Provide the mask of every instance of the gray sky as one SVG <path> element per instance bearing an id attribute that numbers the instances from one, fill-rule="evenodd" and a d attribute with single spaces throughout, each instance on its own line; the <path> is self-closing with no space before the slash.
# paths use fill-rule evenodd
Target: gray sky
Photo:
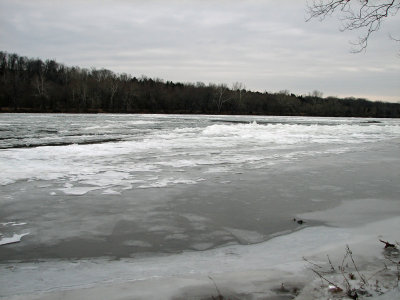
<path id="1" fill-rule="evenodd" d="M 400 14 L 385 21 L 380 31 L 371 38 L 366 53 L 352 54 L 350 41 L 357 41 L 358 32 L 339 32 L 340 22 L 332 17 L 321 23 L 316 20 L 305 22 L 305 0 L 183 0 L 179 1 L 133 0 L 94 1 L 90 0 L 0 0 L 0 50 L 43 59 L 54 59 L 69 66 L 106 68 L 118 73 L 125 72 L 137 77 L 143 75 L 182 82 L 226 83 L 230 85 L 236 81 L 244 83 L 247 89 L 274 92 L 285 89 L 297 94 L 305 94 L 315 90 L 323 91 L 324 96 L 347 96 L 364 97 L 375 100 L 400 101 L 400 44 L 390 39 L 389 33 L 400 35 Z"/>

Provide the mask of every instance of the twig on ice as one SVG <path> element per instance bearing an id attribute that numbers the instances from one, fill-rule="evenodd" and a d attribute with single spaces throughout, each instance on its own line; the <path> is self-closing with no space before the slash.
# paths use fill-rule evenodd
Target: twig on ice
<path id="1" fill-rule="evenodd" d="M 303 256 L 303 260 L 310 264 L 315 266 L 316 267 L 320 268 L 321 270 L 322 266 L 316 264 L 310 261 L 304 257 Z"/>
<path id="2" fill-rule="evenodd" d="M 386 241 L 384 241 L 380 239 L 378 240 L 386 245 L 385 246 L 384 248 L 386 249 L 387 248 L 394 248 L 397 246 L 394 244 L 390 243 Z"/>
<path id="3" fill-rule="evenodd" d="M 337 292 L 340 292 L 344 290 L 336 284 L 326 278 L 321 274 L 313 269 L 310 270 L 312 271 L 316 274 L 323 280 L 324 280 L 330 284 L 330 285 L 334 286 Z"/>
<path id="4" fill-rule="evenodd" d="M 361 275 L 358 269 L 352 256 L 352 253 L 348 245 L 346 245 L 347 249 L 347 250 L 352 261 L 356 271 L 363 282 L 365 284 L 367 284 L 367 282 L 364 277 L 364 276 Z"/>
<path id="5" fill-rule="evenodd" d="M 329 257 L 329 255 L 327 255 L 327 258 L 329 263 L 331 267 L 331 270 L 334 271 L 335 271 L 335 269 Z"/>

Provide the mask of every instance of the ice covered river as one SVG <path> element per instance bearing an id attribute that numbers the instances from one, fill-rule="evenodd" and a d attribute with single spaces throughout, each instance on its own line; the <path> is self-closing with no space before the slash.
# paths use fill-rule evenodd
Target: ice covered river
<path id="1" fill-rule="evenodd" d="M 115 258 L 140 257 L 205 250 L 227 245 L 260 243 L 274 236 L 317 224 L 310 220 L 301 225 L 292 220 L 299 214 L 336 207 L 344 200 L 361 199 L 399 199 L 400 120 L 390 119 L 326 118 L 294 117 L 167 115 L 126 115 L 0 114 L 0 245 L 0 261 L 105 257 Z"/>

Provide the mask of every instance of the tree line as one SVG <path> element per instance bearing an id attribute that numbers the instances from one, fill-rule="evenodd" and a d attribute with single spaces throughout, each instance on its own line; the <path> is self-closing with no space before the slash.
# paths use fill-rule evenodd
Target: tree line
<path id="1" fill-rule="evenodd" d="M 236 83 L 229 87 L 225 84 L 179 83 L 144 77 L 137 78 L 127 74 L 118 74 L 106 69 L 88 69 L 76 67 L 68 67 L 53 60 L 42 61 L 41 59 L 24 57 L 19 55 L 0 51 L 0 112 L 87 113 L 154 113 L 197 114 L 239 114 L 272 115 L 368 117 L 400 117 L 400 103 L 373 102 L 363 99 L 347 98 L 343 99 L 332 97 L 323 98 L 321 93 L 316 91 L 308 95 L 296 95 L 286 91 L 274 93 L 249 91 L 240 83 Z"/>

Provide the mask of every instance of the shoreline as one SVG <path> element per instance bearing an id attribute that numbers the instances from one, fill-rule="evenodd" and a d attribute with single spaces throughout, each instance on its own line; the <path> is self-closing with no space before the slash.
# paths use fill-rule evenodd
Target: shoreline
<path id="1" fill-rule="evenodd" d="M 361 270 L 369 269 L 371 264 L 377 266 L 384 260 L 380 238 L 393 241 L 399 238 L 396 228 L 400 228 L 400 217 L 396 216 L 355 226 L 341 228 L 323 226 L 309 227 L 299 231 L 277 237 L 259 244 L 244 246 L 231 246 L 198 252 L 188 252 L 158 257 L 110 261 L 101 259 L 68 261 L 51 260 L 34 263 L 0 264 L 0 271 L 5 275 L 0 278 L 1 299 L 79 299 L 123 299 L 128 295 L 134 299 L 205 299 L 215 295 L 215 287 L 209 277 L 213 279 L 226 298 L 245 294 L 247 297 L 231 299 L 251 299 L 249 295 L 263 295 L 264 299 L 274 296 L 274 290 L 282 284 L 293 285 L 302 291 L 297 299 L 308 299 L 300 297 L 302 292 L 307 292 L 307 287 L 320 281 L 309 271 L 309 266 L 302 257 L 325 264 L 327 254 L 333 262 L 342 259 L 346 243 L 350 246 Z M 350 201 L 334 209 L 343 213 L 348 212 L 348 207 L 355 204 Z M 369 212 L 374 211 L 376 207 L 371 206 Z M 360 201 L 356 206 L 362 207 Z"/>

